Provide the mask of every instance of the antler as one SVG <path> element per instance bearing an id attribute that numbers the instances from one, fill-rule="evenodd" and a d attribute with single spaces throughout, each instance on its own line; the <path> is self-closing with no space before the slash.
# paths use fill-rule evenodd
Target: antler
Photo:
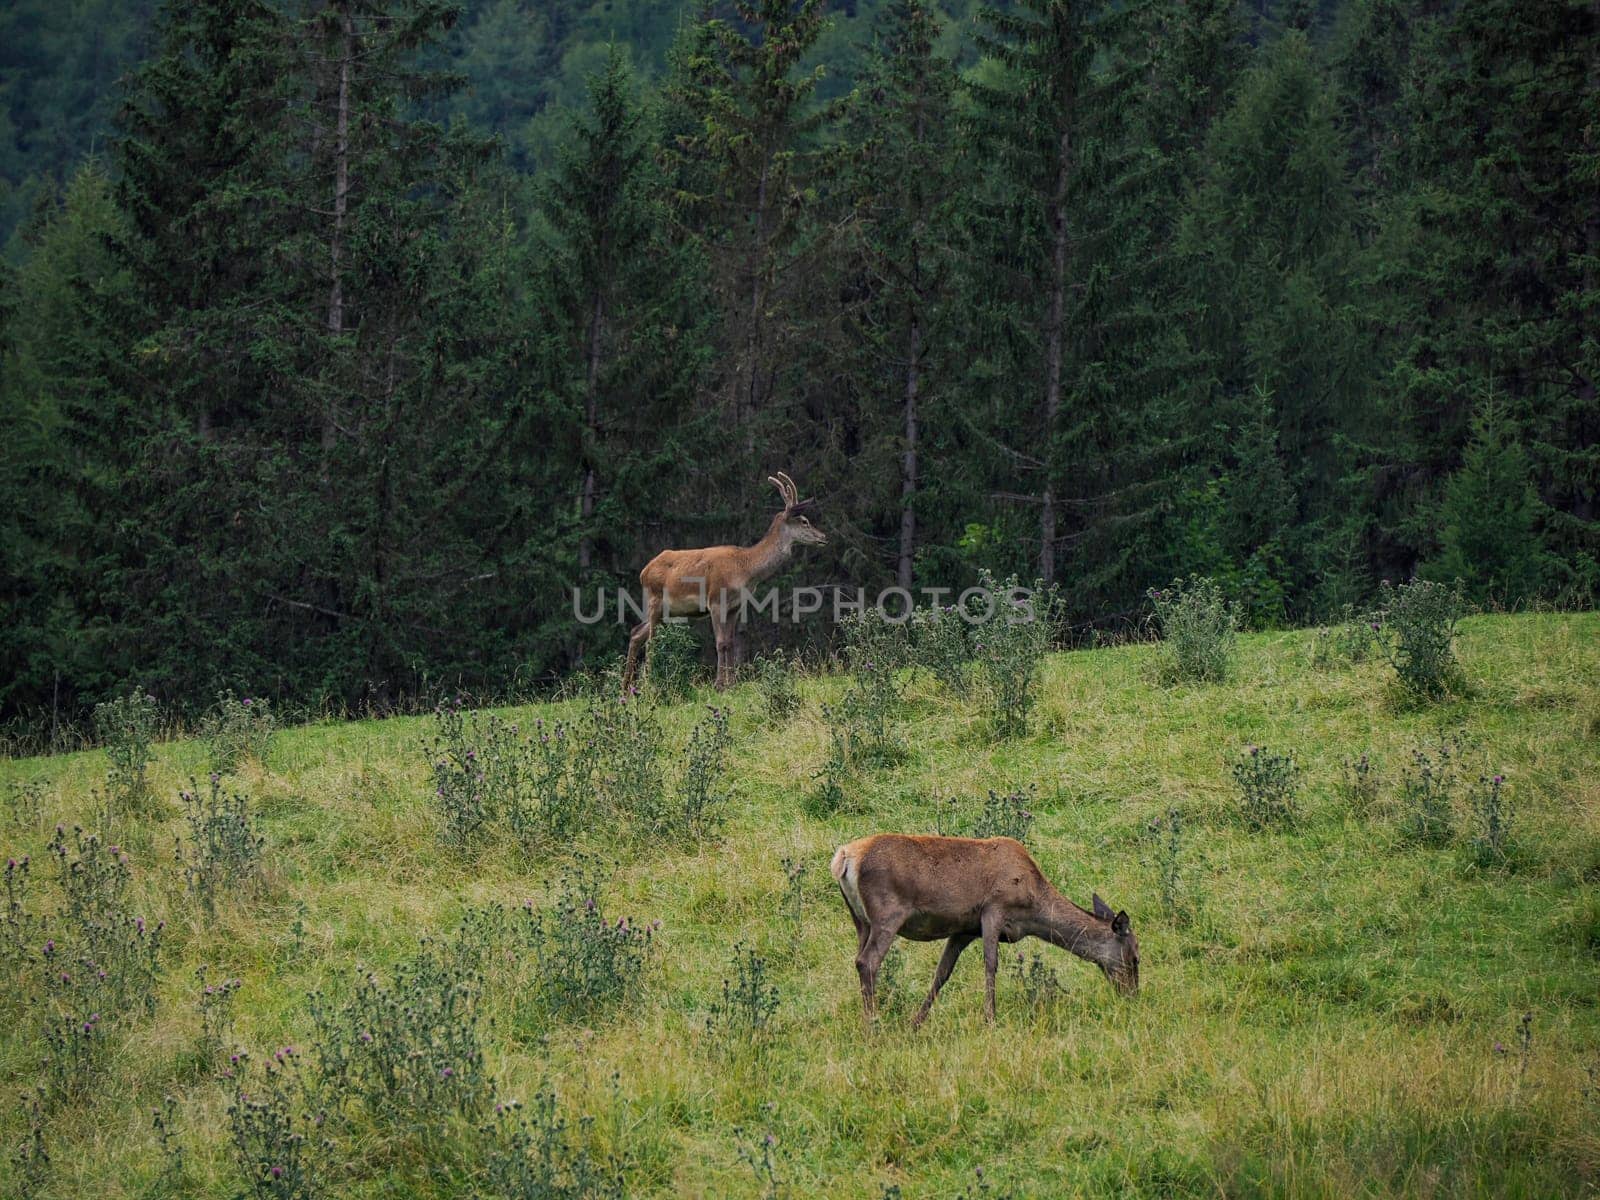
<path id="1" fill-rule="evenodd" d="M 780 471 L 774 476 L 769 476 L 769 480 L 779 491 L 786 509 L 795 507 L 798 503 L 797 490 L 796 486 L 786 473 Z"/>

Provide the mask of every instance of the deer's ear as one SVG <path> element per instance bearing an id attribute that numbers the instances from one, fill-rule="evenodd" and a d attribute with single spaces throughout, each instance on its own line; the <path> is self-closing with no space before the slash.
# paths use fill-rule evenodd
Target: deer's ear
<path id="1" fill-rule="evenodd" d="M 1112 919 L 1111 929 L 1115 934 L 1124 935 L 1130 931 L 1131 925 L 1130 919 L 1125 911 L 1119 910 Z"/>
<path id="2" fill-rule="evenodd" d="M 1099 919 L 1110 920 L 1114 917 L 1112 911 L 1109 907 L 1097 893 L 1092 895 L 1093 915 Z"/>

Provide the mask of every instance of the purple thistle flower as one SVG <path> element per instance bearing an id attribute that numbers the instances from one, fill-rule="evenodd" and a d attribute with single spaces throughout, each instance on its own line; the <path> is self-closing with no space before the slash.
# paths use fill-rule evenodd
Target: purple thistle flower
<path id="1" fill-rule="evenodd" d="M 1494 775 L 1493 781 L 1496 785 L 1503 784 L 1504 780 L 1504 776 L 1501 774 Z"/>
<path id="2" fill-rule="evenodd" d="M 441 1070 L 441 1076 L 446 1079 L 452 1078 L 454 1074 L 453 1068 L 446 1066 Z"/>
<path id="3" fill-rule="evenodd" d="M 243 707 L 247 708 L 251 707 L 252 703 L 252 698 L 246 697 L 242 702 Z"/>
<path id="4" fill-rule="evenodd" d="M 54 952 L 55 944 L 52 938 L 46 941 L 43 950 L 46 955 L 50 955 Z"/>
<path id="5" fill-rule="evenodd" d="M 281 1178 L 283 1171 L 283 1167 L 276 1165 L 272 1166 L 270 1171 L 272 1178 L 277 1179 Z"/>

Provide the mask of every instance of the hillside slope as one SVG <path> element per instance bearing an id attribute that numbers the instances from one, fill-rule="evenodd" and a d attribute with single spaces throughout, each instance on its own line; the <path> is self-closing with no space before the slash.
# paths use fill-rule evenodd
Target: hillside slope
<path id="1" fill-rule="evenodd" d="M 627 1195 L 881 1197 L 1125 1195 L 1557 1195 L 1593 1190 L 1600 1167 L 1600 614 L 1474 618 L 1459 643 L 1470 694 L 1427 708 L 1399 703 L 1381 662 L 1313 670 L 1308 633 L 1245 637 L 1232 683 L 1164 689 L 1151 681 L 1149 646 L 1052 655 L 1029 738 L 997 742 L 978 711 L 918 674 L 898 718 L 909 754 L 853 784 L 850 811 L 814 818 L 804 805 L 828 742 L 817 704 L 841 691 L 840 679 L 806 679 L 801 713 L 773 724 L 749 684 L 729 694 L 734 793 L 723 832 L 696 845 L 651 843 L 600 828 L 567 845 L 524 848 L 495 836 L 456 849 L 442 839 L 424 748 L 432 720 L 404 719 L 289 729 L 223 785 L 246 796 L 265 838 L 261 894 L 225 889 L 212 922 L 185 888 L 173 841 L 188 834 L 176 794 L 202 766 L 198 743 L 162 745 L 152 770 L 156 808 L 107 831 L 131 856 L 130 912 L 166 921 L 153 1011 L 108 1024 L 103 1055 L 74 1102 L 47 1107 L 39 1124 L 50 1166 L 34 1170 L 26 1154 L 0 1165 L 0 1195 L 216 1196 L 240 1190 L 228 1115 L 238 1068 L 202 1050 L 201 982 L 239 978 L 228 1043 L 251 1048 L 248 1092 L 272 1095 L 261 1064 L 291 1045 L 311 1079 L 341 1017 L 317 1027 L 308 993 L 337 1015 L 370 969 L 384 985 L 430 934 L 434 966 L 466 963 L 490 1098 L 478 1113 L 429 1125 L 414 1089 L 391 1111 L 373 1090 L 309 1133 L 301 1153 L 329 1196 L 494 1194 L 495 1147 L 510 1144 L 492 1102 L 554 1089 L 574 1151 L 623 1155 Z M 907 1028 L 940 947 L 901 943 L 889 1007 L 876 1031 L 862 1030 L 850 921 L 826 871 L 833 846 L 868 831 L 948 828 L 951 798 L 1033 787 L 1028 842 L 1046 873 L 1081 904 L 1095 891 L 1131 913 L 1142 947 L 1142 995 L 1122 1000 L 1092 968 L 1035 942 L 1043 965 L 1024 978 L 1007 947 L 995 1027 L 982 1021 L 981 956 L 969 951 L 920 1032 Z M 23 984 L 0 997 L 4 1140 L 15 1147 L 33 1127 L 14 1097 L 42 1080 L 44 1007 L 24 1002 L 62 902 L 46 846 L 57 823 L 93 825 L 105 764 L 99 752 L 0 764 L 0 784 L 42 780 L 40 812 L 8 814 L 6 853 L 33 856 L 22 961 L 0 957 Z M 505 932 L 548 899 L 574 848 L 611 864 L 601 908 L 636 929 L 660 919 L 638 987 L 616 1005 L 566 1017 L 533 1000 L 528 944 Z M 1433 849 L 1405 842 L 1396 803 L 1411 750 L 1458 730 L 1466 740 L 1455 839 Z M 1229 765 L 1251 743 L 1291 753 L 1302 767 L 1298 824 L 1256 833 L 1239 821 Z M 1467 789 L 1481 774 L 1505 774 L 1517 851 L 1507 868 L 1480 870 L 1468 852 Z M 741 1037 L 716 1018 L 736 942 L 759 950 L 779 1001 L 766 1031 Z M 1367 753 L 1382 784 L 1368 812 L 1356 813 L 1340 789 L 1343 761 Z M 1162 899 L 1162 820 L 1181 815 L 1169 913 Z M 713 696 L 663 711 L 675 747 Z M 557 1172 L 522 1195 L 577 1195 L 574 1174 Z M 525 730 L 578 706 L 503 711 Z M 294 1172 L 261 1178 L 259 1195 L 293 1195 Z M 493 905 L 509 910 L 456 933 L 463 911 Z M 150 1115 L 172 1097 L 169 1153 Z M 366 1046 L 359 1014 L 345 1031 Z M 380 1034 L 403 1017 L 373 1015 Z"/>

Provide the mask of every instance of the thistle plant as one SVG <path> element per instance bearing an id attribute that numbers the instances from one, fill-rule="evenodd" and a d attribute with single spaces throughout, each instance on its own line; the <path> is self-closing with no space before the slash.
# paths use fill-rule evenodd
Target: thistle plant
<path id="1" fill-rule="evenodd" d="M 6 788 L 6 810 L 8 823 L 17 828 L 30 829 L 38 827 L 42 817 L 45 783 L 43 779 L 12 780 Z"/>
<path id="2" fill-rule="evenodd" d="M 104 748 L 108 760 L 107 785 L 109 792 L 108 802 L 122 811 L 138 810 L 149 797 L 147 767 L 153 756 L 152 748 L 159 722 L 159 712 L 154 696 L 135 688 L 125 696 L 95 705 L 93 719 L 96 736 Z"/>
<path id="3" fill-rule="evenodd" d="M 1056 592 L 1037 583 L 1028 595 L 1013 576 L 999 584 L 985 572 L 982 582 L 997 602 L 990 620 L 970 633 L 981 689 L 989 705 L 991 726 L 995 736 L 1002 738 L 1024 737 L 1028 731 L 1031 712 L 1037 698 L 1038 676 L 1048 649 L 1052 624 L 1060 603 Z"/>
<path id="4" fill-rule="evenodd" d="M 546 1084 L 537 1092 L 527 1109 L 517 1100 L 496 1104 L 494 1119 L 479 1130 L 490 1146 L 483 1165 L 488 1185 L 487 1194 L 507 1200 L 621 1200 L 626 1194 L 623 1165 L 619 1159 L 597 1160 L 584 1145 L 593 1118 L 581 1118 L 575 1131 L 561 1112 L 554 1090 Z"/>
<path id="5" fill-rule="evenodd" d="M 645 679 L 646 686 L 654 699 L 668 703 L 684 699 L 692 694 L 699 665 L 699 644 L 692 627 L 685 620 L 664 620 L 657 625 L 647 645 Z"/>
<path id="6" fill-rule="evenodd" d="M 1511 834 L 1513 814 L 1511 803 L 1504 790 L 1505 778 L 1502 774 L 1480 777 L 1469 793 L 1469 802 L 1474 820 L 1474 832 L 1471 843 L 1474 860 L 1481 868 L 1498 868 L 1506 866 L 1511 860 L 1514 847 Z"/>
<path id="7" fill-rule="evenodd" d="M 225 795 L 218 774 L 211 774 L 208 793 L 203 793 L 192 778 L 189 790 L 181 792 L 190 839 L 176 839 L 175 856 L 182 869 L 186 885 L 207 917 L 215 917 L 219 896 L 244 895 L 260 892 L 264 838 L 256 832 L 243 795 Z"/>
<path id="8" fill-rule="evenodd" d="M 778 988 L 771 982 L 769 961 L 754 948 L 742 943 L 735 943 L 729 966 L 729 976 L 723 980 L 720 999 L 713 1002 L 707 1022 L 708 1033 L 727 1039 L 753 1038 L 771 1027 L 780 1003 Z"/>
<path id="9" fill-rule="evenodd" d="M 1409 843 L 1439 847 L 1450 843 L 1455 827 L 1454 798 L 1463 746 L 1459 734 L 1441 739 L 1437 747 L 1413 749 L 1410 764 L 1402 773 L 1400 799 L 1400 827 L 1402 838 Z"/>
<path id="10" fill-rule="evenodd" d="M 1180 809 L 1169 806 L 1162 816 L 1148 823 L 1144 832 L 1144 862 L 1154 870 L 1163 913 L 1176 924 L 1185 924 L 1192 915 L 1192 905 L 1185 886 L 1185 869 L 1187 826 Z"/>
<path id="11" fill-rule="evenodd" d="M 558 1018 L 586 1016 L 618 1006 L 636 991 L 652 955 L 653 936 L 660 926 L 659 920 L 644 925 L 625 915 L 613 918 L 604 908 L 601 896 L 606 879 L 605 871 L 593 860 L 580 856 L 559 880 L 553 900 L 541 910 L 525 905 L 525 939 L 534 959 L 539 999 L 548 1014 Z"/>
<path id="12" fill-rule="evenodd" d="M 1231 671 L 1238 623 L 1234 612 L 1224 599 L 1220 587 L 1210 578 L 1192 576 L 1186 581 L 1176 581 L 1164 589 L 1153 589 L 1148 592 L 1162 639 L 1157 652 L 1158 674 L 1163 683 L 1224 681 Z"/>
<path id="13" fill-rule="evenodd" d="M 1276 826 L 1292 825 L 1298 817 L 1298 789 L 1299 769 L 1289 756 L 1275 753 L 1262 746 L 1250 745 L 1231 768 L 1239 793 L 1241 816 L 1249 827 L 1260 830 Z"/>
<path id="14" fill-rule="evenodd" d="M 693 842 L 712 836 L 720 829 L 732 793 L 727 785 L 728 753 L 731 743 L 728 709 L 708 706 L 706 716 L 691 730 L 684 752 L 684 767 L 676 789 L 677 805 L 659 815 L 656 823 L 661 834 L 684 841 Z"/>
<path id="15" fill-rule="evenodd" d="M 785 722 L 800 710 L 801 702 L 798 686 L 798 661 L 786 660 L 777 653 L 758 659 L 755 670 L 757 690 L 769 718 L 775 725 Z"/>
<path id="16" fill-rule="evenodd" d="M 910 632 L 914 658 L 917 665 L 931 673 L 955 698 L 964 699 L 971 693 L 975 668 L 972 631 L 965 614 L 954 605 L 920 608 L 913 614 Z"/>
<path id="17" fill-rule="evenodd" d="M 1025 842 L 1034 820 L 1032 809 L 1036 788 L 1031 785 L 1024 789 L 1014 789 L 1004 792 L 988 791 L 984 800 L 975 800 L 962 796 L 953 796 L 938 800 L 935 812 L 935 829 L 941 835 L 979 838 L 1008 837 Z"/>
<path id="18" fill-rule="evenodd" d="M 1019 952 L 1011 959 L 1011 967 L 1020 989 L 1025 1006 L 1031 1015 L 1036 1016 L 1046 1011 L 1062 998 L 1066 990 L 1055 970 L 1046 963 L 1043 957 L 1036 949 L 1030 953 Z"/>
<path id="19" fill-rule="evenodd" d="M 319 1127 L 325 1114 L 308 1115 L 300 1102 L 307 1092 L 298 1076 L 299 1059 L 290 1046 L 279 1050 L 258 1083 L 252 1075 L 247 1054 L 233 1055 L 234 1091 L 227 1113 L 235 1160 L 251 1200 L 314 1200 L 327 1194 L 321 1184 L 312 1151 L 331 1149 L 325 1139 L 319 1147 L 310 1142 L 305 1129 Z"/>
<path id="20" fill-rule="evenodd" d="M 1340 792 L 1351 812 L 1361 816 L 1373 811 L 1380 793 L 1380 780 L 1373 761 L 1367 752 L 1363 752 L 1357 757 L 1343 759 Z"/>
<path id="21" fill-rule="evenodd" d="M 230 689 L 219 694 L 215 705 L 200 721 L 198 733 L 206 747 L 210 769 L 215 774 L 230 774 L 247 759 L 260 760 L 264 755 L 276 724 L 268 700 L 249 696 L 239 699 Z"/>
<path id="22" fill-rule="evenodd" d="M 1378 644 L 1407 693 L 1424 698 L 1439 697 L 1459 681 L 1459 668 L 1452 649 L 1457 627 L 1468 606 L 1459 589 L 1428 581 L 1417 581 L 1393 587 L 1384 580 L 1383 622 Z"/>

